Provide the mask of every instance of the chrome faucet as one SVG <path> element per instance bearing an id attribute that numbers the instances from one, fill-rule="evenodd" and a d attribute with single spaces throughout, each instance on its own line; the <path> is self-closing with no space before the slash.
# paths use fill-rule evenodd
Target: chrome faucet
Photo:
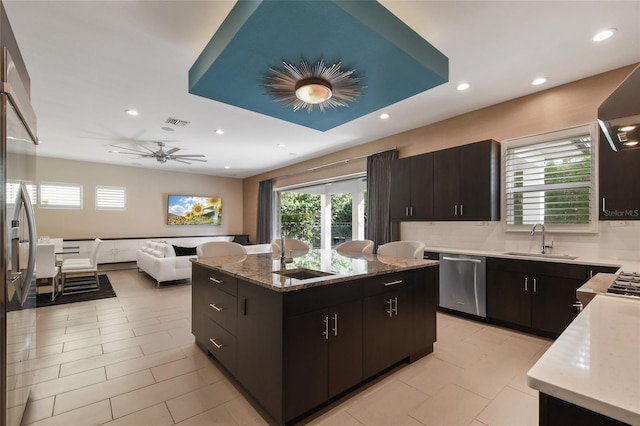
<path id="1" fill-rule="evenodd" d="M 281 267 L 285 267 L 287 263 L 291 263 L 293 259 L 291 258 L 293 257 L 286 257 L 285 252 L 285 238 L 283 233 L 281 233 L 280 243 L 281 253 L 280 259 L 281 265 Z"/>
<path id="2" fill-rule="evenodd" d="M 531 232 L 531 236 L 535 235 L 536 228 L 539 226 L 541 227 L 542 240 L 541 249 L 541 254 L 545 254 L 547 248 L 551 248 L 554 246 L 550 245 L 546 245 L 545 240 L 545 228 L 544 224 L 540 223 L 536 223 L 533 227 Z"/>

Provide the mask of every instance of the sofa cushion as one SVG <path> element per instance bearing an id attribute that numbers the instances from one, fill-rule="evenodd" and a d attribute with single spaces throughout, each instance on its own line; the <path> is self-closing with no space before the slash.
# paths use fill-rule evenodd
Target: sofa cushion
<path id="1" fill-rule="evenodd" d="M 173 245 L 173 247 L 176 256 L 191 256 L 196 255 L 196 247 L 184 247 Z"/>
<path id="2" fill-rule="evenodd" d="M 165 255 L 164 251 L 156 250 L 152 250 L 148 253 L 151 255 L 158 258 L 164 258 L 165 256 Z"/>

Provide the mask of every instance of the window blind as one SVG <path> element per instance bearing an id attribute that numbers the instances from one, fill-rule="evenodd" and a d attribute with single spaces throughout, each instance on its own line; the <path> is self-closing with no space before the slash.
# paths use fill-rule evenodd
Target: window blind
<path id="1" fill-rule="evenodd" d="M 507 225 L 524 225 L 537 223 L 571 225 L 588 225 L 591 221 L 591 201 L 593 197 L 592 154 L 591 134 L 587 133 L 583 135 L 538 143 L 524 144 L 507 148 L 505 152 L 505 194 Z"/>
<path id="2" fill-rule="evenodd" d="M 73 209 L 78 209 L 82 208 L 82 185 L 74 183 L 63 183 L 41 182 L 39 185 L 39 207 L 44 208 L 57 208 L 62 209 L 66 208 Z"/>
<path id="3" fill-rule="evenodd" d="M 126 187 L 98 186 L 96 186 L 96 210 L 126 210 Z"/>

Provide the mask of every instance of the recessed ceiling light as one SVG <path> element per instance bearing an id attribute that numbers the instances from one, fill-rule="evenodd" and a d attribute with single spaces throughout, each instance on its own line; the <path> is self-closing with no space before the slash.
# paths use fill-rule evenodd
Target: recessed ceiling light
<path id="1" fill-rule="evenodd" d="M 225 169 L 230 169 L 230 166 L 226 165 L 228 166 L 224 166 Z"/>
<path id="2" fill-rule="evenodd" d="M 457 90 L 462 91 L 466 90 L 470 87 L 469 83 L 465 83 L 467 82 L 463 83 L 462 83 L 457 86 Z"/>
<path id="3" fill-rule="evenodd" d="M 126 109 L 125 112 L 129 115 L 133 116 L 137 116 L 139 115 L 138 111 L 131 109 Z"/>
<path id="4" fill-rule="evenodd" d="M 382 113 L 379 117 L 379 118 L 385 120 L 383 119 L 387 119 L 391 116 L 387 113 Z"/>
<path id="5" fill-rule="evenodd" d="M 279 148 L 283 148 L 287 146 L 283 143 L 279 143 L 278 146 Z"/>
<path id="6" fill-rule="evenodd" d="M 121 153 L 117 150 L 110 150 L 107 152 L 112 153 L 117 153 L 115 154 Z"/>
<path id="7" fill-rule="evenodd" d="M 548 79 L 544 77 L 540 77 L 533 80 L 531 84 L 536 86 L 539 85 L 544 84 L 547 80 Z"/>
<path id="8" fill-rule="evenodd" d="M 628 146 L 634 146 L 638 145 L 639 141 L 627 141 L 629 142 L 624 142 L 623 145 Z"/>
<path id="9" fill-rule="evenodd" d="M 611 37 L 617 30 L 614 28 L 612 29 L 608 29 L 600 32 L 595 35 L 592 40 L 597 42 L 605 40 Z"/>
<path id="10" fill-rule="evenodd" d="M 219 135 L 223 135 L 224 133 L 225 132 L 221 129 L 218 129 L 214 132 Z"/>
<path id="11" fill-rule="evenodd" d="M 622 127 L 618 130 L 625 132 L 628 132 L 635 129 L 637 127 L 635 126 L 624 126 L 626 127 Z"/>

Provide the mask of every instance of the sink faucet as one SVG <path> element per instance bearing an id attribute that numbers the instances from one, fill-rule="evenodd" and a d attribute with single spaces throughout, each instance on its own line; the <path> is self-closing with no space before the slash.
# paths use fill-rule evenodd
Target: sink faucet
<path id="1" fill-rule="evenodd" d="M 281 267 L 285 267 L 287 263 L 291 263 L 293 259 L 291 258 L 293 257 L 286 257 L 285 252 L 285 238 L 283 233 L 281 233 L 280 243 L 281 253 L 280 259 L 281 265 Z"/>
<path id="2" fill-rule="evenodd" d="M 542 239 L 541 250 L 541 254 L 545 254 L 547 248 L 551 248 L 554 246 L 550 245 L 546 245 L 545 242 L 545 228 L 544 224 L 540 223 L 536 223 L 533 227 L 531 232 L 531 236 L 534 236 L 536 230 L 539 225 L 541 228 Z"/>

